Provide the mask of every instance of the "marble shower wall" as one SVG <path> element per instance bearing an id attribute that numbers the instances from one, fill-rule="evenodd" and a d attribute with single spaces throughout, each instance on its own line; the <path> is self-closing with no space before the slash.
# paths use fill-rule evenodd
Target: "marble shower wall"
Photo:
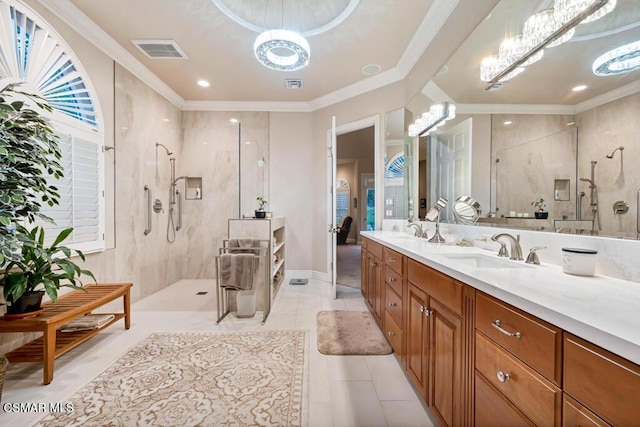
<path id="1" fill-rule="evenodd" d="M 243 170 L 255 168 L 256 158 L 247 154 L 248 148 L 239 146 L 238 125 L 230 123 L 230 118 L 237 118 L 242 124 L 242 146 L 247 141 L 259 146 L 250 152 L 268 153 L 269 125 L 269 113 L 256 112 L 231 112 L 186 111 L 182 112 L 182 133 L 183 149 L 178 155 L 179 167 L 176 176 L 202 177 L 202 200 L 184 200 L 183 229 L 177 232 L 176 240 L 172 248 L 171 256 L 182 263 L 175 267 L 181 279 L 206 279 L 215 278 L 215 258 L 222 243 L 228 236 L 228 218 L 239 218 L 239 149 L 243 150 Z M 265 188 L 255 173 L 242 173 L 245 180 L 252 180 L 251 184 L 242 188 Z M 248 209 L 243 206 L 243 210 L 253 211 L 257 206 L 255 194 L 245 195 L 244 199 L 253 201 Z M 178 189 L 184 189 L 184 184 L 181 180 L 178 185 Z M 268 166 L 269 160 L 268 156 L 265 161 Z M 268 181 L 268 173 L 264 177 Z M 254 183 L 252 176 L 256 176 Z"/>
<path id="2" fill-rule="evenodd" d="M 640 131 L 640 92 L 576 115 L 579 131 L 579 145 L 578 170 L 580 178 L 590 178 L 591 168 L 591 161 L 597 161 L 594 173 L 600 213 L 601 235 L 636 238 L 638 192 L 640 188 L 640 171 L 637 166 L 637 160 L 640 156 L 640 145 L 639 141 Z M 588 194 L 583 201 L 583 218 L 593 218 L 588 204 L 589 190 L 587 182 L 579 182 L 578 190 Z M 613 209 L 613 204 L 617 201 L 624 201 L 630 206 L 627 214 L 615 215 Z M 605 158 L 607 154 L 619 146 L 624 146 L 623 155 L 618 150 L 612 159 Z"/>
<path id="3" fill-rule="evenodd" d="M 530 203 L 535 200 L 544 199 L 550 218 L 561 218 L 566 215 L 569 219 L 575 219 L 576 153 L 576 142 L 577 134 L 575 126 L 567 127 L 567 123 L 574 122 L 573 116 L 557 115 L 519 115 L 497 114 L 492 116 L 492 154 L 493 172 L 496 185 L 496 198 L 493 209 L 498 208 L 498 215 L 508 215 L 510 211 L 529 214 L 533 217 L 535 209 Z M 554 179 L 570 179 L 570 201 L 554 201 Z M 512 121 L 510 125 L 503 124 L 507 120 Z"/>

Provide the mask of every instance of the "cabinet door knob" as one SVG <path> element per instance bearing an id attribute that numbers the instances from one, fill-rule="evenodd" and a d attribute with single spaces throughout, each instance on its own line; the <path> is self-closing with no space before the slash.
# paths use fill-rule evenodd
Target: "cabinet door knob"
<path id="1" fill-rule="evenodd" d="M 426 308 L 425 307 L 424 312 L 425 316 L 428 317 L 433 314 L 433 311 Z"/>
<path id="2" fill-rule="evenodd" d="M 395 335 L 395 333 L 391 331 L 390 331 L 389 330 L 388 335 L 390 337 Z"/>
<path id="3" fill-rule="evenodd" d="M 388 262 L 391 263 L 392 263 L 396 261 L 395 258 L 388 258 Z"/>
<path id="4" fill-rule="evenodd" d="M 387 305 L 390 307 L 395 307 L 397 304 L 394 302 L 390 303 Z"/>
<path id="5" fill-rule="evenodd" d="M 501 327 L 501 323 L 500 320 L 494 320 L 496 321 L 492 322 L 492 326 L 502 333 L 508 336 L 513 337 L 520 339 L 522 335 L 520 334 L 522 333 L 518 332 L 512 333 L 508 331 Z"/>
<path id="6" fill-rule="evenodd" d="M 499 381 L 503 383 L 507 381 L 511 378 L 509 374 L 502 371 L 498 371 L 497 373 L 497 377 Z"/>
<path id="7" fill-rule="evenodd" d="M 424 306 L 420 306 L 419 309 L 420 312 L 424 312 L 425 311 L 425 307 Z"/>
<path id="8" fill-rule="evenodd" d="M 390 277 L 386 280 L 390 283 L 391 283 L 395 281 L 396 279 L 392 277 Z"/>

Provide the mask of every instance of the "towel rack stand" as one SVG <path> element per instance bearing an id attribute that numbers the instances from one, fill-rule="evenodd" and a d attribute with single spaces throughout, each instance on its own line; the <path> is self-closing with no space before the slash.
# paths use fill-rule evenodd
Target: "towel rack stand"
<path id="1" fill-rule="evenodd" d="M 259 259 L 258 273 L 254 276 L 254 282 L 253 289 L 261 285 L 259 282 L 260 272 L 262 270 L 264 277 L 264 283 L 262 283 L 262 295 L 264 305 L 263 312 L 263 318 L 261 324 L 264 325 L 271 311 L 271 289 L 270 282 L 271 278 L 270 247 L 270 240 L 259 240 L 261 246 L 253 248 L 229 248 L 229 239 L 223 240 L 223 247 L 219 248 L 219 253 L 216 257 L 216 277 L 217 317 L 216 325 L 220 323 L 230 312 L 229 295 L 230 292 L 236 292 L 239 290 L 225 288 L 221 287 L 220 260 L 221 255 L 237 250 L 255 250 L 259 252 L 257 256 Z"/>

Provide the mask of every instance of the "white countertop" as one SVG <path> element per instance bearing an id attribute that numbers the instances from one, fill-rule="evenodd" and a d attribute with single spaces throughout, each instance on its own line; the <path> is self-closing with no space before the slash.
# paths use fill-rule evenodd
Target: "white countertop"
<path id="1" fill-rule="evenodd" d="M 384 231 L 361 232 L 362 236 L 367 237 L 454 278 L 606 349 L 635 363 L 640 365 L 640 283 L 617 279 L 604 276 L 584 277 L 565 274 L 560 266 L 549 264 L 533 265 L 497 257 L 497 252 L 476 248 L 429 243 L 426 239 L 417 238 L 402 232 Z M 480 253 L 510 263 L 515 263 L 522 268 L 475 268 L 464 262 L 446 255 L 455 253 L 464 254 Z"/>

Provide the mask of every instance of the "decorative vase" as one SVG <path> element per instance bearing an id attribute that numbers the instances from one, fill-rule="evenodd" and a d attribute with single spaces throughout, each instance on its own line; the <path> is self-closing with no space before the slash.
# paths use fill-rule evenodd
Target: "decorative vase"
<path id="1" fill-rule="evenodd" d="M 255 218 L 265 218 L 266 216 L 266 211 L 262 210 L 255 210 Z"/>
<path id="2" fill-rule="evenodd" d="M 27 291 L 19 298 L 15 302 L 11 301 L 7 301 L 7 315 L 12 316 L 26 314 L 24 315 L 36 314 L 41 308 L 41 301 L 46 291 L 39 290 L 37 291 Z"/>
<path id="3" fill-rule="evenodd" d="M 534 212 L 536 220 L 537 219 L 547 219 L 549 214 L 548 211 L 544 211 L 541 210 Z"/>

